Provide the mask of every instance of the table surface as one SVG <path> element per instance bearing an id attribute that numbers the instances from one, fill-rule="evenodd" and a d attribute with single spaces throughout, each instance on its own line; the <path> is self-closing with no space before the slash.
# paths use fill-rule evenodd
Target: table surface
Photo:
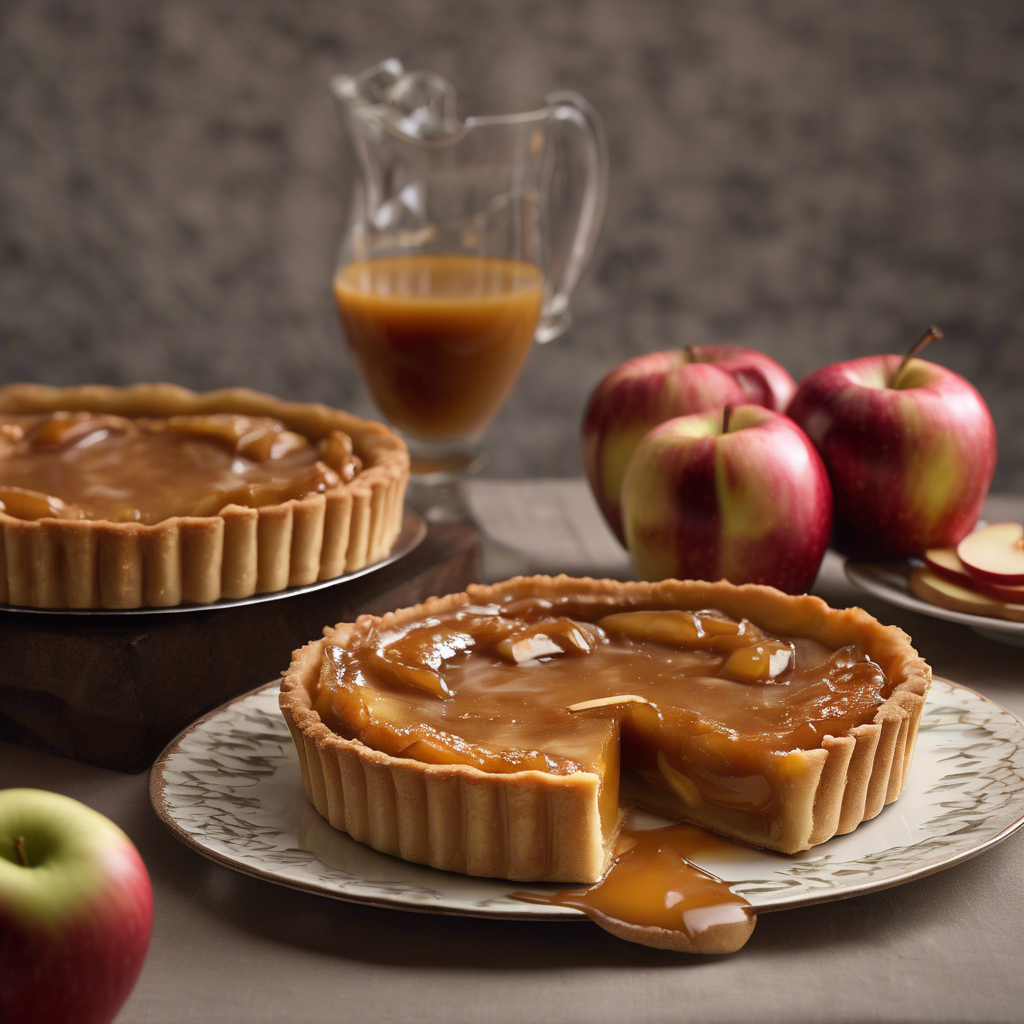
<path id="1" fill-rule="evenodd" d="M 154 889 L 155 919 L 151 950 L 138 984 L 118 1019 L 119 1024 L 201 1021 L 290 1022 L 333 1020 L 443 1022 L 542 1021 L 546 1022 L 785 1021 L 1019 1021 L 1024 1019 L 1024 834 L 1020 833 L 969 862 L 881 893 L 762 916 L 747 947 L 730 957 L 686 957 L 619 941 L 587 921 L 541 922 L 449 918 L 351 905 L 265 883 L 211 863 L 175 840 L 154 815 L 147 796 L 148 775 L 126 775 L 0 743 L 0 786 L 32 786 L 59 791 L 86 802 L 117 822 L 136 843 L 149 869 Z M 478 482 L 471 497 L 483 524 L 509 548 L 491 548 L 484 574 L 494 579 L 524 569 L 630 577 L 630 567 L 598 517 L 580 481 Z M 904 627 L 936 673 L 972 687 L 1019 715 L 1024 715 L 1024 650 L 984 639 L 965 627 L 897 609 L 866 595 L 845 581 L 840 558 L 830 552 L 813 591 L 834 605 L 860 604 L 884 622 Z M 989 519 L 1024 519 L 1024 499 L 994 496 L 985 510 Z"/>

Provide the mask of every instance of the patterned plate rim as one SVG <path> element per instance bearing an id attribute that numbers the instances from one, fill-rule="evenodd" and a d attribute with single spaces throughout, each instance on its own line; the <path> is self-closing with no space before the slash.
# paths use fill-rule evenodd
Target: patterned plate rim
<path id="1" fill-rule="evenodd" d="M 416 903 L 393 897 L 379 897 L 362 893 L 339 891 L 314 882 L 303 882 L 241 861 L 206 846 L 178 823 L 164 796 L 165 770 L 185 739 L 234 705 L 280 685 L 280 680 L 274 680 L 237 696 L 208 712 L 181 731 L 160 754 L 150 771 L 149 792 L 151 804 L 160 821 L 181 842 L 208 860 L 242 874 L 288 888 L 342 901 L 402 911 L 450 916 L 516 920 L 587 920 L 583 912 L 569 908 L 547 908 L 536 905 L 530 910 L 507 907 L 444 906 Z M 1024 826 L 1024 813 L 998 832 L 971 846 L 936 862 L 882 879 L 845 887 L 840 890 L 814 890 L 796 898 L 756 904 L 756 913 L 760 914 L 838 901 L 892 888 L 937 873 L 965 862 L 1006 840 Z M 1024 745 L 1024 722 L 1015 714 L 974 689 L 942 677 L 934 677 L 934 681 L 943 683 L 990 705 L 1018 729 L 1021 737 L 1019 745 Z M 449 873 L 437 871 L 442 878 Z M 431 872 L 430 867 L 415 865 Z M 729 884 L 741 885 L 742 879 Z"/>

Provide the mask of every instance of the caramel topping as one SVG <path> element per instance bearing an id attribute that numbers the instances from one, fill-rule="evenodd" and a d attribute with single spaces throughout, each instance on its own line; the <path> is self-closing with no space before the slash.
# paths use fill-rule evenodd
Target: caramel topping
<path id="1" fill-rule="evenodd" d="M 691 825 L 676 825 L 652 830 L 623 830 L 619 841 L 624 848 L 600 882 L 586 889 L 567 889 L 552 893 L 515 892 L 509 895 L 525 902 L 573 907 L 581 910 L 607 931 L 646 945 L 697 953 L 729 953 L 741 948 L 752 933 L 756 920 L 748 901 L 732 892 L 727 884 L 686 859 L 708 848 L 735 845 Z"/>
<path id="2" fill-rule="evenodd" d="M 19 519 L 74 518 L 153 524 L 174 516 L 211 516 L 230 504 L 259 507 L 326 490 L 354 473 L 359 461 L 352 455 L 350 439 L 336 431 L 317 445 L 271 418 L 223 414 L 131 419 L 103 414 L 59 412 L 51 415 L 0 416 L 0 501 L 4 512 Z"/>
<path id="3" fill-rule="evenodd" d="M 714 611 L 644 611 L 537 601 L 461 609 L 381 634 L 374 629 L 346 645 L 326 648 L 314 705 L 323 720 L 336 731 L 388 753 L 440 763 L 463 763 L 498 772 L 517 771 L 525 762 L 560 775 L 582 770 L 604 775 L 611 735 L 622 737 L 624 767 L 648 785 L 674 796 L 683 807 L 712 806 L 763 818 L 767 829 L 776 799 L 788 783 L 788 752 L 817 748 L 823 738 L 869 720 L 886 695 L 888 683 L 880 669 L 853 646 L 833 651 L 808 638 L 770 636 L 749 620 L 736 621 Z"/>

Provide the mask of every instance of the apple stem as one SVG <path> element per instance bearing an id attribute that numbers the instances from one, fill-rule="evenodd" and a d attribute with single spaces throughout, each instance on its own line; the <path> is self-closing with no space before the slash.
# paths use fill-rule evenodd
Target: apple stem
<path id="1" fill-rule="evenodd" d="M 693 363 L 697 361 L 695 351 L 693 345 L 685 345 L 683 349 L 684 354 L 688 363 Z"/>
<path id="2" fill-rule="evenodd" d="M 723 412 L 722 434 L 728 433 L 732 409 L 731 405 L 725 405 Z"/>
<path id="3" fill-rule="evenodd" d="M 26 841 L 24 836 L 18 835 L 14 841 L 14 852 L 18 862 L 23 867 L 29 867 L 28 859 L 26 849 Z"/>
<path id="4" fill-rule="evenodd" d="M 905 355 L 893 379 L 895 381 L 900 375 L 911 359 L 915 358 L 922 351 L 931 343 L 944 337 L 943 333 L 937 326 L 930 326 Z"/>

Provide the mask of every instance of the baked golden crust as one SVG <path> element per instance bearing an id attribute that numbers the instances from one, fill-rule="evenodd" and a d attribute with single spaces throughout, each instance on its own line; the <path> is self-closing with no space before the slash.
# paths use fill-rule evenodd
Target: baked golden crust
<path id="1" fill-rule="evenodd" d="M 430 600 L 379 618 L 369 617 L 325 629 L 325 637 L 298 650 L 282 682 L 281 707 L 299 753 L 304 789 L 318 811 L 334 826 L 382 852 L 446 870 L 526 881 L 596 882 L 606 868 L 612 836 L 602 834 L 598 801 L 600 778 L 586 771 L 562 776 L 533 771 L 504 774 L 486 773 L 467 765 L 436 765 L 388 755 L 333 732 L 311 706 L 325 646 L 345 643 L 375 624 L 386 630 L 428 615 L 439 615 L 468 604 L 482 605 L 535 596 L 571 596 L 611 605 L 627 597 L 631 608 L 718 609 L 735 618 L 747 617 L 770 632 L 808 637 L 833 648 L 856 642 L 884 671 L 893 687 L 870 721 L 823 741 L 819 748 L 781 753 L 789 783 L 784 802 L 767 836 L 744 834 L 741 827 L 667 797 L 652 799 L 651 792 L 623 793 L 626 800 L 767 848 L 791 854 L 852 830 L 898 797 L 905 783 L 931 673 L 901 630 L 883 626 L 861 609 L 833 610 L 817 597 L 786 595 L 770 587 L 696 582 L 631 583 L 563 577 L 520 577 L 491 586 L 470 586 L 465 593 Z"/>
<path id="2" fill-rule="evenodd" d="M 96 385 L 62 388 L 25 384 L 0 388 L 0 413 L 36 413 L 62 410 L 108 413 L 126 417 L 165 417 L 216 412 L 272 417 L 314 441 L 337 429 L 349 435 L 364 467 L 353 479 L 304 497 L 257 508 L 229 505 L 216 515 L 172 518 L 153 525 L 86 520 L 42 519 L 28 522 L 0 512 L 0 603 L 41 608 L 105 608 L 172 607 L 184 602 L 209 603 L 222 598 L 240 598 L 329 579 L 377 561 L 390 551 L 401 527 L 404 495 L 409 476 L 409 457 L 404 443 L 386 427 L 319 404 L 288 403 L 266 394 L 240 388 L 198 393 L 170 384 L 143 384 L 120 388 Z"/>

